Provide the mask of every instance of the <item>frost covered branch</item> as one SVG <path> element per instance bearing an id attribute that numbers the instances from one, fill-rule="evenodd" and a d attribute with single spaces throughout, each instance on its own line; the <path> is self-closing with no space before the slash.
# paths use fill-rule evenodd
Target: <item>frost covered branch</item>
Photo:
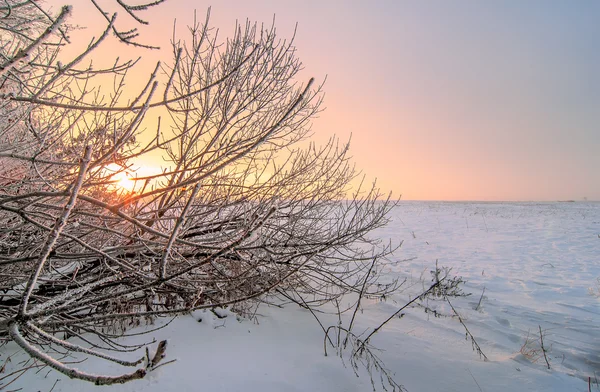
<path id="1" fill-rule="evenodd" d="M 394 248 L 368 235 L 387 222 L 387 214 L 394 205 L 374 184 L 366 186 L 350 161 L 347 144 L 333 138 L 321 146 L 308 142 L 312 121 L 321 110 L 323 88 L 310 77 L 304 84 L 298 77 L 302 67 L 292 40 L 279 39 L 274 26 L 260 26 L 250 22 L 238 24 L 232 37 L 220 43 L 207 17 L 204 22 L 193 21 L 187 39 L 173 39 L 171 61 L 162 59 L 137 89 L 129 76 L 141 60 L 116 60 L 109 66 L 94 68 L 91 64 L 96 52 L 113 34 L 122 42 L 148 48 L 155 45 L 138 43 L 136 29 L 126 30 L 115 27 L 122 22 L 106 4 L 91 0 L 106 21 L 105 30 L 79 53 L 69 58 L 62 50 L 68 44 L 67 7 L 54 19 L 35 2 L 5 2 L 15 6 L 0 15 L 3 26 L 0 53 L 3 66 L 0 80 L 0 276 L 0 337 L 13 340 L 34 358 L 67 375 L 101 384 L 130 381 L 165 363 L 166 343 L 160 343 L 153 358 L 147 353 L 144 368 L 109 377 L 72 369 L 48 351 L 52 346 L 97 357 L 124 366 L 138 366 L 141 360 L 123 360 L 115 353 L 139 348 L 122 348 L 116 340 L 126 329 L 163 317 L 229 305 L 242 314 L 275 292 L 297 299 L 311 297 L 304 305 L 312 310 L 349 294 L 384 296 L 397 289 L 397 282 L 375 286 L 379 272 L 372 260 L 383 263 Z M 162 1 L 137 5 L 118 0 L 112 5 L 128 14 L 137 25 L 147 23 L 140 13 Z M 135 172 L 140 161 L 157 161 L 156 156 L 163 158 L 152 173 Z M 101 342 L 93 345 L 86 335 L 95 335 Z M 70 342 L 67 336 L 77 336 L 83 343 Z"/>

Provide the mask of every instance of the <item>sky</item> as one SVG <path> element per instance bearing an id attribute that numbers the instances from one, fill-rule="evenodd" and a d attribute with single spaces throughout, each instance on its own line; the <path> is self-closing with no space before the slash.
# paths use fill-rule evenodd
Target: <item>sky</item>
<path id="1" fill-rule="evenodd" d="M 351 138 L 351 152 L 355 163 L 370 179 L 375 178 L 382 189 L 404 199 L 429 200 L 600 200 L 600 6 L 600 2 L 593 0 L 570 1 L 566 0 L 444 1 L 266 1 L 224 0 L 216 2 L 197 0 L 170 0 L 145 14 L 151 25 L 142 31 L 141 40 L 158 44 L 167 50 L 174 18 L 179 25 L 192 23 L 194 8 L 202 18 L 208 6 L 212 6 L 211 24 L 220 29 L 222 38 L 231 34 L 236 20 L 271 23 L 274 16 L 280 37 L 290 37 L 297 22 L 296 47 L 305 68 L 301 76 L 325 81 L 325 110 L 313 123 L 315 141 L 323 143 L 334 134 L 344 140 Z M 46 3 L 54 8 L 66 2 L 76 3 L 72 21 L 89 27 L 90 34 L 100 27 L 101 17 L 84 0 L 51 0 Z M 161 52 L 143 55 L 152 65 Z M 107 7 L 115 9 L 113 0 L 103 0 Z M 122 56 L 132 51 L 122 47 Z"/>

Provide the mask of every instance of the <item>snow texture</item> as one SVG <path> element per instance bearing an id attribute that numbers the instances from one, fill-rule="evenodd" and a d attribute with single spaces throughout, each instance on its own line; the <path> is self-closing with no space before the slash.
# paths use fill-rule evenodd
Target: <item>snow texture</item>
<path id="1" fill-rule="evenodd" d="M 467 279 L 465 291 L 473 295 L 455 300 L 454 304 L 490 361 L 484 362 L 474 353 L 457 318 L 434 316 L 418 308 L 407 311 L 405 316 L 386 325 L 372 340 L 374 346 L 383 349 L 378 354 L 399 383 L 411 391 L 587 391 L 590 376 L 593 391 L 600 391 L 596 378 L 600 376 L 600 318 L 598 278 L 600 274 L 600 203 L 486 203 L 402 202 L 393 212 L 393 223 L 375 233 L 381 238 L 403 243 L 387 273 L 387 277 L 405 279 L 404 291 L 383 302 L 366 301 L 353 332 L 360 333 L 377 325 L 422 288 L 436 264 L 453 268 L 452 272 Z M 368 375 L 363 370 L 359 377 L 335 355 L 323 356 L 323 333 L 311 314 L 295 306 L 269 307 L 264 305 L 253 320 L 238 317 L 227 309 L 200 311 L 176 319 L 166 327 L 147 335 L 123 338 L 122 343 L 139 343 L 152 338 L 170 340 L 165 361 L 178 359 L 149 374 L 145 379 L 108 387 L 99 387 L 67 377 L 47 368 L 41 371 L 29 370 L 6 390 L 40 391 L 69 392 L 94 390 L 162 392 L 177 391 L 372 391 Z M 22 367 L 27 356 L 19 352 L 14 342 L 0 348 L 0 366 L 16 352 L 0 377 Z M 83 363 L 71 365 L 93 373 L 116 374 L 124 369 L 113 363 L 89 357 Z M 529 335 L 529 349 L 537 349 L 540 326 L 543 332 L 551 368 L 547 369 L 544 359 L 522 354 L 521 348 Z M 324 314 L 321 319 L 326 326 L 338 323 L 334 316 Z M 432 304 L 442 313 L 451 314 L 448 305 Z M 137 360 L 141 351 L 124 355 Z M 72 361 L 86 356 L 73 354 Z"/>

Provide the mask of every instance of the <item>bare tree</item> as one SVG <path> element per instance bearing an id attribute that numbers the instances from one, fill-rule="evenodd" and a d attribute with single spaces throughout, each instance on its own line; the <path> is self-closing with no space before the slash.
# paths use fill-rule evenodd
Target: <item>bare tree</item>
<path id="1" fill-rule="evenodd" d="M 16 342 L 33 357 L 69 376 L 105 385 L 143 377 L 163 358 L 167 344 L 161 343 L 154 354 L 130 362 L 107 354 L 97 348 L 118 351 L 112 332 L 153 317 L 182 314 L 197 309 L 234 305 L 241 311 L 274 292 L 311 308 L 353 292 L 365 296 L 387 295 L 397 287 L 396 281 L 375 285 L 379 275 L 373 259 L 382 260 L 394 249 L 368 236 L 372 230 L 386 223 L 386 214 L 394 205 L 373 186 L 350 188 L 358 173 L 349 161 L 347 144 L 334 139 L 319 147 L 308 141 L 311 121 L 321 109 L 321 86 L 297 81 L 301 66 L 292 41 L 277 39 L 275 28 L 248 23 L 236 26 L 234 35 L 222 43 L 206 21 L 192 23 L 187 41 L 172 40 L 172 62 L 157 65 L 140 91 L 126 90 L 125 83 L 136 61 L 118 61 L 105 70 L 91 67 L 90 58 L 104 40 L 115 39 L 151 48 L 134 40 L 137 32 L 116 29 L 116 14 L 108 14 L 93 1 L 107 21 L 106 29 L 81 53 L 68 60 L 60 58 L 61 47 L 68 43 L 67 6 L 51 16 L 34 1 L 6 0 L 0 8 L 1 39 L 0 46 L 0 202 L 0 334 Z M 43 350 L 50 345 L 85 353 L 138 369 L 115 376 L 98 376 L 71 368 Z M 127 191 L 114 186 L 118 176 L 147 154 L 166 157 L 163 171 L 151 176 L 131 178 L 136 187 Z M 57 336 L 79 336 L 84 333 L 97 334 L 106 345 L 95 348 L 79 346 Z M 120 0 L 116 3 L 139 23 L 146 23 L 139 14 L 147 6 L 130 6 Z"/>

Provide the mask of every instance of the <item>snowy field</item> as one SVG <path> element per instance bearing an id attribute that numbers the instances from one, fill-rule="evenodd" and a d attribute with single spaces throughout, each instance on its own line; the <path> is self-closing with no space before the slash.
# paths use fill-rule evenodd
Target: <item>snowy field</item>
<path id="1" fill-rule="evenodd" d="M 384 302 L 365 303 L 355 331 L 359 332 L 380 323 L 422 288 L 436 262 L 466 279 L 465 291 L 473 295 L 453 300 L 454 305 L 490 361 L 484 361 L 474 352 L 458 319 L 451 317 L 434 317 L 417 308 L 408 310 L 403 318 L 391 320 L 373 339 L 372 344 L 382 350 L 378 354 L 399 383 L 411 391 L 588 391 L 588 376 L 593 391 L 599 391 L 596 375 L 600 379 L 600 305 L 598 279 L 600 275 L 600 203 L 483 203 L 403 202 L 392 212 L 393 223 L 376 233 L 379 237 L 403 244 L 394 257 L 398 263 L 390 267 L 386 276 L 406 279 L 405 290 Z M 4 378 L 4 391 L 72 392 L 99 389 L 110 391 L 261 391 L 372 391 L 369 376 L 362 370 L 357 378 L 349 365 L 333 355 L 323 356 L 323 332 L 310 313 L 293 306 L 283 308 L 262 306 L 254 320 L 236 318 L 233 314 L 221 319 L 208 312 L 199 312 L 179 318 L 151 335 L 128 337 L 123 343 L 141 342 L 153 338 L 170 340 L 166 360 L 176 359 L 142 380 L 110 387 L 95 387 L 45 369 L 33 368 L 7 387 Z M 0 378 L 31 364 L 11 343 L 0 349 L 0 367 L 4 364 Z M 112 365 L 90 358 L 73 366 L 90 371 L 108 373 L 118 371 Z M 539 332 L 541 327 L 551 369 L 540 355 Z M 321 315 L 324 326 L 337 324 L 335 316 Z M 437 304 L 442 313 L 451 314 L 451 308 Z"/>

